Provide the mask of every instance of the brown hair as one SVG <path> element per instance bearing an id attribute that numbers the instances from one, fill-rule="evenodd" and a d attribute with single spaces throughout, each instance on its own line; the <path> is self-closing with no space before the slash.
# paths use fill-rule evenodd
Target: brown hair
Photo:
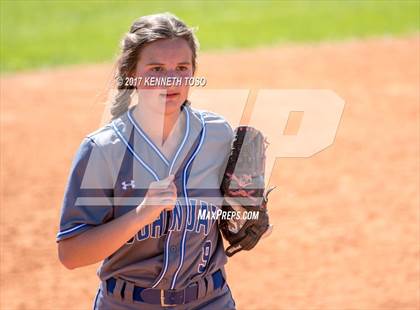
<path id="1" fill-rule="evenodd" d="M 193 73 L 195 70 L 197 53 L 199 44 L 194 34 L 194 29 L 189 27 L 177 17 L 169 13 L 163 13 L 143 16 L 134 21 L 128 33 L 126 33 L 121 43 L 121 53 L 117 61 L 117 66 L 115 78 L 117 81 L 117 93 L 111 100 L 111 114 L 113 119 L 126 112 L 131 102 L 131 95 L 135 87 L 126 87 L 124 82 L 133 73 L 138 61 L 138 56 L 142 48 L 147 44 L 161 39 L 182 38 L 188 42 L 192 52 L 192 61 Z"/>

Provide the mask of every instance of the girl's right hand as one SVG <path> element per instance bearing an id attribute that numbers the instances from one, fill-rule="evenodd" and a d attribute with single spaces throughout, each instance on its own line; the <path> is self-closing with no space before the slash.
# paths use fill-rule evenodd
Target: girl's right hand
<path id="1" fill-rule="evenodd" d="M 174 175 L 171 175 L 166 178 L 160 181 L 153 182 L 151 183 L 143 201 L 136 209 L 136 213 L 141 219 L 142 223 L 150 224 L 159 217 L 162 211 L 167 210 L 172 210 L 175 206 L 177 198 L 177 190 L 176 186 L 173 181 L 174 179 Z"/>

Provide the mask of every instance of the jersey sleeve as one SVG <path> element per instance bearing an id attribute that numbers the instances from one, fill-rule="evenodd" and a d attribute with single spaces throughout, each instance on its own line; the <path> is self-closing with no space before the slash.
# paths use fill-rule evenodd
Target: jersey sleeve
<path id="1" fill-rule="evenodd" d="M 93 227 L 104 223 L 113 218 L 113 184 L 111 175 L 105 157 L 100 148 L 89 136 L 83 140 L 73 161 L 66 187 L 61 210 L 61 214 L 59 230 L 56 237 L 57 242 L 77 235 Z"/>

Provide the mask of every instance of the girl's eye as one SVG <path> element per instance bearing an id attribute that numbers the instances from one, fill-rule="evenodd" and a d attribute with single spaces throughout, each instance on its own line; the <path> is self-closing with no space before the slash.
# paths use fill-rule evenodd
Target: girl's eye
<path id="1" fill-rule="evenodd" d="M 153 67 L 152 66 L 151 71 L 158 72 L 164 71 L 163 70 L 163 68 L 161 67 Z"/>
<path id="2" fill-rule="evenodd" d="M 178 66 L 177 69 L 179 71 L 184 71 L 188 70 L 188 67 L 184 66 Z"/>

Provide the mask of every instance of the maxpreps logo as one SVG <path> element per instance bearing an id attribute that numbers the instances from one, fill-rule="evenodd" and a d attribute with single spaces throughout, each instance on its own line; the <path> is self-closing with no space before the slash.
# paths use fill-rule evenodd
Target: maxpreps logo
<path id="1" fill-rule="evenodd" d="M 246 210 L 242 211 L 238 210 L 234 210 L 228 211 L 219 209 L 215 210 L 201 210 L 200 208 L 198 215 L 198 219 L 219 220 L 258 220 L 259 216 L 259 211 L 248 211 Z"/>

